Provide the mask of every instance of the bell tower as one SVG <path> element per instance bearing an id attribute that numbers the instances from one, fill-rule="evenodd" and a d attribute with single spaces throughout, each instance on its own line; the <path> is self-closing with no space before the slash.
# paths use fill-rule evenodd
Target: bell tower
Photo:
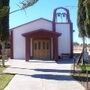
<path id="1" fill-rule="evenodd" d="M 54 33 L 56 30 L 56 23 L 71 23 L 70 17 L 69 10 L 63 7 L 58 7 L 60 8 L 56 8 L 53 13 L 53 24 L 52 25 Z"/>
<path id="2" fill-rule="evenodd" d="M 70 17 L 69 10 L 63 7 L 59 7 L 55 9 L 54 8 L 53 17 L 52 28 L 53 32 L 58 32 L 62 34 L 60 38 L 59 37 L 58 42 L 60 40 L 59 44 L 57 45 L 60 46 L 59 53 L 60 54 L 65 53 L 69 53 L 69 56 L 72 57 L 73 57 L 73 25 L 70 19 Z"/>

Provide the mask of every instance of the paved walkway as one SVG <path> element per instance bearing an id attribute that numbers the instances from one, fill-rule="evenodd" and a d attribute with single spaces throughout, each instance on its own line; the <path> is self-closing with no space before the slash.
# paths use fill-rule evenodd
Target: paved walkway
<path id="1" fill-rule="evenodd" d="M 70 69 L 71 71 L 71 66 L 72 64 L 64 62 L 58 64 L 53 61 L 42 61 L 38 60 L 34 61 L 33 60 L 29 62 L 25 62 L 24 60 L 9 60 L 6 64 L 11 66 L 4 71 L 6 73 L 15 73 L 16 75 L 14 77 L 5 89 L 6 90 L 85 90 L 83 86 L 78 82 L 74 80 L 71 76 Z"/>

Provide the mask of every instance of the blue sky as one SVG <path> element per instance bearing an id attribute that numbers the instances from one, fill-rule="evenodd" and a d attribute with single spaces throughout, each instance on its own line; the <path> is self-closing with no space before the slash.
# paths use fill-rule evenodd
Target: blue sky
<path id="1" fill-rule="evenodd" d="M 77 21 L 77 7 L 71 7 L 73 6 L 77 6 L 78 0 L 39 0 L 36 4 L 32 6 L 25 10 L 25 13 L 24 11 L 20 11 L 12 14 L 10 16 L 10 28 L 12 28 L 28 22 L 29 22 L 38 18 L 42 18 L 40 17 L 45 18 L 51 20 L 52 20 L 53 12 L 54 9 L 58 7 L 64 7 L 68 9 L 69 9 L 70 13 L 71 20 L 73 24 L 73 29 L 75 30 L 74 35 L 74 41 L 76 41 L 80 43 L 83 41 L 78 37 Z M 23 0 L 11 0 L 10 2 L 10 6 L 11 10 L 10 8 L 11 11 L 15 10 L 19 8 L 18 5 L 20 5 L 20 2 Z"/>

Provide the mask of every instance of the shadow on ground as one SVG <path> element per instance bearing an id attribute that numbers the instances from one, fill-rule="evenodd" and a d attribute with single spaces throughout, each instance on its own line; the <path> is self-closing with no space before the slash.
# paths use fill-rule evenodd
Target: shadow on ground
<path id="1" fill-rule="evenodd" d="M 37 78 L 50 80 L 59 80 L 57 81 L 61 80 L 74 81 L 74 80 L 71 76 L 63 75 L 58 75 L 46 74 L 36 74 L 34 75 L 30 75 L 34 78 Z"/>
<path id="2" fill-rule="evenodd" d="M 71 58 L 64 58 L 66 59 L 61 59 L 56 62 L 58 64 L 72 64 L 73 63 L 73 59 Z"/>
<path id="3" fill-rule="evenodd" d="M 72 73 L 74 71 L 72 70 L 66 70 L 54 69 L 31 69 L 33 70 L 43 72 L 50 72 L 63 73 Z"/>

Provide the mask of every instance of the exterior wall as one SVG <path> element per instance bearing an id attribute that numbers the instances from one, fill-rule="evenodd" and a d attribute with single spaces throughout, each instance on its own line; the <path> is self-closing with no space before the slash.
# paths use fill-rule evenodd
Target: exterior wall
<path id="1" fill-rule="evenodd" d="M 25 33 L 36 30 L 40 29 L 44 29 L 52 31 L 52 22 L 50 22 L 47 20 L 41 19 L 36 20 L 34 23 L 34 21 L 21 26 L 13 29 L 12 28 L 13 32 L 13 58 L 18 59 L 25 59 L 25 54 L 26 56 L 25 52 L 26 54 L 25 50 L 25 46 L 26 48 L 25 43 L 25 37 L 22 36 L 23 33 Z M 66 23 L 57 23 L 56 26 L 56 32 L 62 33 L 62 34 L 58 39 L 58 53 L 59 57 L 62 53 L 70 53 L 70 48 L 71 50 L 70 45 L 71 47 L 70 43 L 71 45 L 70 40 L 70 24 Z M 51 38 L 51 46 L 52 44 L 51 48 L 53 48 L 53 41 Z M 51 58 L 53 58 L 53 53 L 51 50 Z M 32 48 L 31 47 L 30 51 L 32 57 Z M 32 38 L 31 40 L 31 44 L 30 46 L 32 47 Z"/>
<path id="2" fill-rule="evenodd" d="M 58 54 L 61 55 L 61 53 L 70 53 L 70 48 L 71 50 L 70 45 L 70 24 L 66 23 L 65 24 L 63 23 L 59 23 L 57 24 L 56 25 L 56 32 L 58 32 L 62 34 L 58 39 Z"/>
<path id="3" fill-rule="evenodd" d="M 25 38 L 20 34 L 22 33 L 21 30 L 17 29 L 18 30 L 14 30 L 13 33 L 13 58 L 18 59 L 25 59 Z"/>
<path id="4" fill-rule="evenodd" d="M 25 33 L 39 29 L 53 30 L 52 29 L 52 23 L 48 21 L 41 19 L 38 20 L 34 22 L 30 23 L 29 23 L 20 27 L 19 27 L 12 29 L 13 31 L 13 58 L 18 59 L 25 59 L 25 37 L 22 36 L 23 33 Z"/>

